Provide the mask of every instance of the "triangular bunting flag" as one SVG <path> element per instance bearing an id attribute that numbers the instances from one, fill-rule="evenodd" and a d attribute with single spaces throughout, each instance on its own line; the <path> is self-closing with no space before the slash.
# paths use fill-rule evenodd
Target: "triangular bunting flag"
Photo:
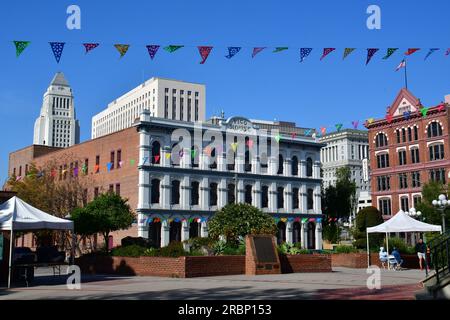
<path id="1" fill-rule="evenodd" d="M 238 53 L 241 49 L 241 47 L 228 47 L 228 53 L 229 51 L 228 55 L 224 56 L 229 59 L 230 59 Z"/>
<path id="2" fill-rule="evenodd" d="M 63 42 L 51 42 L 49 43 L 53 52 L 55 58 L 57 62 L 58 63 L 59 63 L 62 55 L 65 43 Z"/>
<path id="3" fill-rule="evenodd" d="M 279 143 L 281 139 L 281 135 L 278 133 L 275 137 L 275 139 L 277 142 L 278 143 Z"/>
<path id="4" fill-rule="evenodd" d="M 406 66 L 406 61 L 403 59 L 399 65 L 397 66 L 396 71 L 397 71 Z"/>
<path id="5" fill-rule="evenodd" d="M 448 48 L 445 53 L 446 56 L 449 56 L 450 54 L 450 48 Z"/>
<path id="6" fill-rule="evenodd" d="M 392 115 L 388 115 L 387 114 L 386 119 L 389 124 L 392 122 L 393 118 L 393 116 Z"/>
<path id="7" fill-rule="evenodd" d="M 352 121 L 352 124 L 354 129 L 358 129 L 359 123 L 359 121 Z"/>
<path id="8" fill-rule="evenodd" d="M 405 55 L 411 55 L 416 52 L 420 50 L 420 48 L 409 48 L 405 53 Z"/>
<path id="9" fill-rule="evenodd" d="M 249 139 L 247 142 L 247 146 L 251 149 L 253 148 L 253 144 L 254 144 L 253 140 Z"/>
<path id="10" fill-rule="evenodd" d="M 368 48 L 367 50 L 367 54 L 366 65 L 368 65 L 368 64 L 372 58 L 379 49 L 377 48 Z"/>
<path id="11" fill-rule="evenodd" d="M 253 50 L 252 54 L 252 58 L 253 58 L 259 53 L 265 49 L 267 47 L 254 47 Z"/>
<path id="12" fill-rule="evenodd" d="M 160 47 L 159 45 L 147 45 L 146 47 L 148 51 L 149 55 L 151 59 L 152 60 L 153 60 L 157 52 Z"/>
<path id="13" fill-rule="evenodd" d="M 158 164 L 160 160 L 160 155 L 157 155 L 153 158 L 155 159 L 155 163 Z"/>
<path id="14" fill-rule="evenodd" d="M 311 52 L 313 48 L 301 48 L 300 51 L 300 62 L 303 62 L 308 55 L 309 57 L 309 55 Z"/>
<path id="15" fill-rule="evenodd" d="M 86 54 L 90 51 L 98 47 L 99 45 L 99 43 L 83 43 L 83 45 L 85 49 L 85 54 Z"/>
<path id="16" fill-rule="evenodd" d="M 110 162 L 108 163 L 107 164 L 107 171 L 110 172 L 112 167 L 112 163 Z"/>
<path id="17" fill-rule="evenodd" d="M 236 152 L 238 145 L 238 143 L 234 142 L 235 143 L 231 143 L 232 150 L 235 152 Z"/>
<path id="18" fill-rule="evenodd" d="M 200 64 L 204 64 L 206 61 L 213 47 L 211 46 L 199 46 L 198 48 L 200 55 L 202 59 L 200 63 Z"/>
<path id="19" fill-rule="evenodd" d="M 172 53 L 181 48 L 185 46 L 182 45 L 170 45 L 163 48 L 166 52 Z"/>
<path id="20" fill-rule="evenodd" d="M 323 53 L 320 59 L 321 60 L 322 60 L 329 54 L 335 50 L 337 48 L 324 48 L 323 51 Z"/>
<path id="21" fill-rule="evenodd" d="M 283 51 L 288 50 L 288 47 L 276 47 L 274 51 L 273 52 L 273 53 L 277 53 Z"/>
<path id="22" fill-rule="evenodd" d="M 444 110 L 445 108 L 445 104 L 440 104 L 438 107 L 438 111 L 440 112 Z"/>
<path id="23" fill-rule="evenodd" d="M 99 165 L 95 165 L 94 168 L 94 172 L 97 173 L 99 172 L 100 166 Z"/>
<path id="24" fill-rule="evenodd" d="M 441 50 L 438 48 L 431 48 L 425 57 L 424 60 L 427 60 L 428 57 L 436 51 Z"/>
<path id="25" fill-rule="evenodd" d="M 129 48 L 129 45 L 125 44 L 115 44 L 114 46 L 120 54 L 120 58 L 122 58 L 127 52 Z"/>
<path id="26" fill-rule="evenodd" d="M 326 128 L 325 127 L 321 127 L 321 129 L 320 130 L 322 135 L 325 135 L 326 133 Z"/>
<path id="27" fill-rule="evenodd" d="M 403 114 L 405 120 L 409 120 L 411 115 L 411 111 L 405 111 Z"/>
<path id="28" fill-rule="evenodd" d="M 133 159 L 130 160 L 130 165 L 133 166 L 135 165 L 135 160 Z"/>
<path id="29" fill-rule="evenodd" d="M 342 129 L 343 125 L 344 124 L 336 124 L 335 126 L 338 132 Z"/>
<path id="30" fill-rule="evenodd" d="M 397 48 L 388 48 L 387 51 L 386 55 L 382 58 L 385 60 L 387 59 L 399 49 Z"/>
<path id="31" fill-rule="evenodd" d="M 426 117 L 428 112 L 429 108 L 426 108 L 424 107 L 420 109 L 420 111 L 423 117 Z"/>
<path id="32" fill-rule="evenodd" d="M 26 48 L 30 43 L 30 41 L 13 41 L 16 48 L 16 57 L 19 57 L 21 54 Z"/>
<path id="33" fill-rule="evenodd" d="M 165 155 L 165 157 L 168 161 L 171 157 L 171 153 L 167 152 Z"/>
<path id="34" fill-rule="evenodd" d="M 355 50 L 355 48 L 345 48 L 344 51 L 343 60 Z"/>
<path id="35" fill-rule="evenodd" d="M 296 134 L 295 132 L 291 134 L 291 138 L 294 139 L 297 137 L 297 132 Z"/>

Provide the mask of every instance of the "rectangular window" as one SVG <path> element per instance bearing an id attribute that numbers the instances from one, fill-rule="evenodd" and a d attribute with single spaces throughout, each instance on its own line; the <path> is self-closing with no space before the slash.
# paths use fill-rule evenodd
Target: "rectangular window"
<path id="1" fill-rule="evenodd" d="M 169 114 L 168 96 L 165 96 L 165 105 L 164 118 L 168 118 Z"/>
<path id="2" fill-rule="evenodd" d="M 391 200 L 389 199 L 380 199 L 379 202 L 379 209 L 382 215 L 391 215 Z"/>
<path id="3" fill-rule="evenodd" d="M 406 151 L 404 150 L 402 150 L 398 152 L 399 156 L 399 165 L 405 165 L 407 164 L 406 155 Z"/>
<path id="4" fill-rule="evenodd" d="M 408 131 L 408 141 L 412 141 L 412 130 L 409 126 Z"/>
<path id="5" fill-rule="evenodd" d="M 199 119 L 199 100 L 197 99 L 195 99 L 195 121 L 198 121 Z M 197 91 L 196 94 L 198 94 Z"/>
<path id="6" fill-rule="evenodd" d="M 115 159 L 115 152 L 113 151 L 111 151 L 110 156 L 110 164 L 111 162 L 110 170 L 113 170 L 114 169 Z"/>
<path id="7" fill-rule="evenodd" d="M 418 127 L 415 126 L 414 129 L 414 140 L 418 141 L 416 140 L 420 139 L 418 137 Z"/>
<path id="8" fill-rule="evenodd" d="M 120 192 L 121 192 L 120 188 L 120 184 L 118 182 L 115 187 L 116 189 L 116 195 L 120 196 Z"/>
<path id="9" fill-rule="evenodd" d="M 438 145 L 433 145 L 429 147 L 429 153 L 430 161 L 443 160 L 444 158 L 444 145 L 442 144 L 436 144 Z"/>
<path id="10" fill-rule="evenodd" d="M 122 152 L 119 148 L 119 150 L 117 150 L 117 167 L 120 168 L 121 168 L 122 156 Z"/>
<path id="11" fill-rule="evenodd" d="M 408 187 L 408 183 L 407 174 L 405 173 L 401 173 L 403 174 L 399 174 L 399 188 L 402 189 L 407 189 Z"/>
<path id="12" fill-rule="evenodd" d="M 418 171 L 414 172 L 412 172 L 412 186 L 413 188 L 417 188 L 421 187 L 421 185 L 420 172 Z"/>
<path id="13" fill-rule="evenodd" d="M 95 164 L 98 165 L 100 165 L 100 156 L 98 155 L 96 155 L 96 160 Z"/>
<path id="14" fill-rule="evenodd" d="M 382 155 L 377 155 L 377 162 L 378 168 L 385 168 L 389 167 L 389 154 L 380 154 Z"/>
<path id="15" fill-rule="evenodd" d="M 403 197 L 399 200 L 401 200 L 401 210 L 405 211 L 403 212 L 408 212 L 409 210 L 409 201 L 408 197 Z"/>
<path id="16" fill-rule="evenodd" d="M 397 130 L 396 133 L 397 138 L 397 142 L 398 144 L 401 143 L 400 132 L 400 130 Z"/>
<path id="17" fill-rule="evenodd" d="M 390 177 L 388 176 L 378 176 L 377 179 L 378 191 L 386 191 L 390 190 Z"/>
<path id="18" fill-rule="evenodd" d="M 96 199 L 99 195 L 99 189 L 100 188 L 96 187 L 94 189 L 94 199 Z"/>
<path id="19" fill-rule="evenodd" d="M 437 182 L 442 182 L 440 183 L 446 184 L 446 182 L 445 169 L 443 168 L 439 169 L 436 169 L 430 170 L 430 180 Z"/>
<path id="20" fill-rule="evenodd" d="M 413 197 L 414 207 L 416 207 L 420 202 L 421 204 L 422 199 L 423 198 L 419 195 L 417 195 Z"/>
<path id="21" fill-rule="evenodd" d="M 411 160 L 413 164 L 420 163 L 419 153 L 419 149 L 418 148 L 414 148 L 410 150 L 411 152 Z"/>
<path id="22" fill-rule="evenodd" d="M 402 142 L 406 142 L 407 141 L 406 138 L 406 129 L 403 128 L 402 131 Z"/>
<path id="23" fill-rule="evenodd" d="M 114 186 L 115 185 L 111 184 L 109 186 L 109 192 L 112 193 L 114 192 Z"/>
<path id="24" fill-rule="evenodd" d="M 188 101 L 187 111 L 188 113 L 188 117 L 187 121 L 190 122 L 191 120 L 191 110 L 192 112 L 191 108 L 192 104 L 191 106 L 191 99 L 189 96 Z"/>

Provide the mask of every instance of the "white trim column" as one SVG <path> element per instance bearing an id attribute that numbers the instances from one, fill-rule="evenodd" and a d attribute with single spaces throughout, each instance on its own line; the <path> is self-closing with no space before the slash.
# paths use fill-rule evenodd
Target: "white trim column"
<path id="1" fill-rule="evenodd" d="M 292 184 L 290 183 L 288 183 L 285 188 L 285 201 L 284 206 L 287 212 L 287 213 L 291 214 L 293 210 L 293 204 L 292 206 L 293 199 Z"/>
<path id="2" fill-rule="evenodd" d="M 293 222 L 289 221 L 287 221 L 286 224 L 286 242 L 289 244 L 293 244 Z"/>
<path id="3" fill-rule="evenodd" d="M 307 249 L 308 247 L 308 242 L 307 227 L 307 223 L 309 222 L 305 222 L 301 221 L 301 233 L 300 231 L 301 239 L 301 245 L 303 249 Z"/>
<path id="4" fill-rule="evenodd" d="M 182 223 L 181 240 L 182 242 L 189 239 L 189 222 L 187 220 L 183 220 Z"/>
<path id="5" fill-rule="evenodd" d="M 161 183 L 160 187 L 161 191 L 161 197 L 160 201 L 161 207 L 165 209 L 169 209 L 171 204 L 171 197 L 170 195 L 171 191 L 170 176 L 168 175 L 164 175 L 163 180 L 162 178 L 160 183 Z"/>
<path id="6" fill-rule="evenodd" d="M 210 194 L 209 193 L 210 189 L 209 185 L 209 181 L 208 177 L 203 177 L 199 187 L 200 188 L 199 193 L 200 199 L 199 204 L 201 208 L 209 208 L 209 198 Z"/>
<path id="7" fill-rule="evenodd" d="M 320 171 L 321 165 L 320 161 L 315 161 L 313 164 L 313 178 L 316 179 L 320 179 Z"/>
<path id="8" fill-rule="evenodd" d="M 274 212 L 278 211 L 277 210 L 277 186 L 276 182 L 271 182 L 269 188 L 269 204 L 268 202 L 269 207 L 269 211 Z"/>
<path id="9" fill-rule="evenodd" d="M 163 220 L 161 224 L 161 247 L 167 247 L 170 242 L 170 225 L 167 220 Z"/>
<path id="10" fill-rule="evenodd" d="M 218 185 L 218 209 L 220 209 L 224 207 L 227 203 L 227 180 L 223 178 L 224 179 L 221 179 Z"/>
<path id="11" fill-rule="evenodd" d="M 262 204 L 262 198 L 261 200 L 262 195 L 261 188 L 261 182 L 260 180 L 256 180 L 254 184 L 252 192 L 253 192 L 252 198 L 252 202 L 253 206 L 258 207 L 256 208 L 261 208 Z"/>
<path id="12" fill-rule="evenodd" d="M 238 179 L 237 190 L 237 203 L 244 203 L 245 201 L 245 192 L 244 181 L 242 179 Z"/>
<path id="13" fill-rule="evenodd" d="M 204 238 L 208 237 L 208 231 L 207 222 L 201 222 L 201 237 Z"/>
<path id="14" fill-rule="evenodd" d="M 146 215 L 142 213 L 138 213 L 138 237 L 148 238 L 149 236 L 149 227 L 147 223 L 146 224 L 147 215 Z"/>
<path id="15" fill-rule="evenodd" d="M 323 246 L 322 235 L 322 223 L 320 222 L 316 222 L 315 227 L 315 249 L 318 250 L 322 250 Z"/>
<path id="16" fill-rule="evenodd" d="M 305 178 L 306 176 L 306 160 L 302 159 L 299 162 L 299 172 L 300 178 Z"/>

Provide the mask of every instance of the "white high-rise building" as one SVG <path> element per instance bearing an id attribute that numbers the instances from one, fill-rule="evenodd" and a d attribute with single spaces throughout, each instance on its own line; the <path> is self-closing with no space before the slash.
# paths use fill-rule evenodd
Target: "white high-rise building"
<path id="1" fill-rule="evenodd" d="M 162 118 L 187 122 L 205 122 L 205 86 L 201 84 L 165 79 L 154 77 L 125 94 L 110 103 L 106 109 L 96 115 L 92 119 L 92 139 L 116 132 L 132 126 L 143 110 L 149 110 L 152 117 Z"/>
<path id="2" fill-rule="evenodd" d="M 36 120 L 34 130 L 34 139 L 33 143 L 37 145 L 43 145 L 57 147 L 69 147 L 80 142 L 80 132 L 79 123 L 76 119 L 74 104 L 74 98 L 72 90 L 62 72 L 57 72 L 44 95 L 40 115 Z"/>

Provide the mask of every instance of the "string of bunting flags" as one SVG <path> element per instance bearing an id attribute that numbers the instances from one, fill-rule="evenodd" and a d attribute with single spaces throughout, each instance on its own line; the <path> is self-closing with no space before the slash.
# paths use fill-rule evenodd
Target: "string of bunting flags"
<path id="1" fill-rule="evenodd" d="M 180 45 L 171 45 L 163 46 L 155 44 L 148 44 L 145 48 L 151 60 L 154 60 L 161 47 L 166 53 L 173 53 L 183 48 L 193 47 L 192 46 Z M 263 51 L 268 51 L 269 47 L 264 46 L 258 47 L 231 46 L 226 48 L 227 53 L 223 56 L 229 60 L 237 55 L 245 48 L 251 49 L 251 58 L 254 58 Z M 382 48 L 369 48 L 361 49 L 349 47 L 343 49 L 343 60 L 358 50 L 362 50 L 366 55 L 365 63 L 367 66 L 372 59 Z M 280 53 L 287 50 L 298 50 L 300 58 L 299 62 L 304 62 L 311 54 L 315 48 L 301 47 L 302 48 L 293 47 L 276 47 L 270 52 L 275 53 Z M 49 42 L 51 50 L 57 63 L 59 63 L 62 57 L 65 48 L 66 42 Z M 215 46 L 196 46 L 201 57 L 200 64 L 205 64 L 214 47 Z M 32 41 L 23 41 L 13 40 L 16 51 L 16 56 L 19 57 L 30 45 Z M 112 44 L 119 54 L 119 58 L 123 58 L 129 51 L 131 44 Z M 442 49 L 445 56 L 450 56 L 450 48 L 430 48 L 425 55 L 424 60 L 426 60 L 434 53 Z M 82 43 L 86 55 L 102 45 L 97 42 L 90 43 Z M 328 47 L 322 49 L 322 53 L 320 57 L 320 62 L 328 56 L 337 50 L 337 48 Z M 387 48 L 385 54 L 382 59 L 387 60 L 399 50 L 399 48 Z M 407 48 L 403 56 L 410 56 L 423 48 Z"/>

